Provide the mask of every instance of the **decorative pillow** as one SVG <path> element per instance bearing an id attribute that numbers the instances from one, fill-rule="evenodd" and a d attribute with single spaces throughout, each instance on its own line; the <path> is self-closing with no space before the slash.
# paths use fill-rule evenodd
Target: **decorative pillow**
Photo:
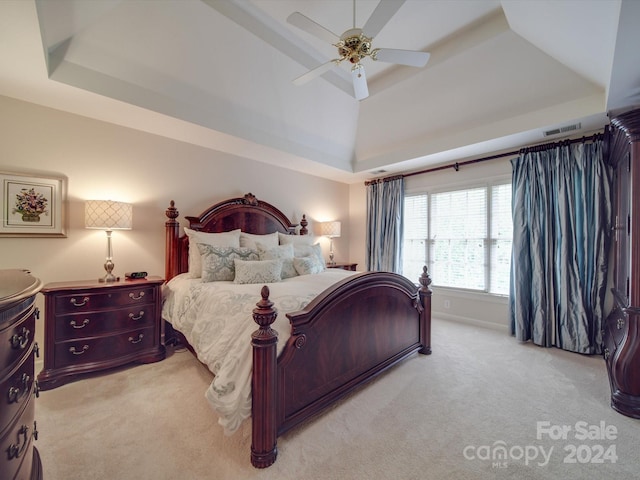
<path id="1" fill-rule="evenodd" d="M 271 234 L 262 235 L 245 233 L 246 232 L 240 232 L 240 246 L 250 248 L 257 249 L 256 242 L 260 242 L 265 246 L 269 248 L 278 246 L 278 231 Z"/>
<path id="2" fill-rule="evenodd" d="M 204 244 L 197 244 L 199 250 L 201 254 L 202 266 L 202 282 L 223 281 L 233 281 L 236 273 L 234 259 L 242 259 L 248 261 L 257 261 L 259 257 L 256 250 L 239 247 L 220 247 Z"/>
<path id="3" fill-rule="evenodd" d="M 294 258 L 293 263 L 295 268 L 299 275 L 303 275 L 316 274 L 321 273 L 325 269 L 321 262 L 314 256 L 309 256 L 305 257 L 298 257 Z"/>
<path id="4" fill-rule="evenodd" d="M 240 229 L 227 232 L 217 233 L 200 232 L 185 227 L 184 230 L 189 239 L 188 268 L 189 278 L 200 278 L 202 269 L 201 254 L 196 246 L 198 243 L 222 247 L 240 247 Z"/>
<path id="5" fill-rule="evenodd" d="M 245 261 L 236 258 L 234 261 L 235 265 L 235 276 L 234 283 L 243 284 L 270 283 L 279 282 L 281 279 L 281 274 L 282 264 L 280 260 Z"/>
<path id="6" fill-rule="evenodd" d="M 288 244 L 301 245 L 313 245 L 314 241 L 314 237 L 310 235 L 290 235 L 284 234 L 279 232 L 279 241 L 280 245 Z"/>
<path id="7" fill-rule="evenodd" d="M 298 275 L 293 263 L 294 253 L 293 244 L 280 245 L 276 247 L 268 248 L 259 242 L 257 242 L 257 249 L 260 260 L 280 260 L 282 264 L 282 269 L 281 278 L 284 279 L 293 277 Z"/>
<path id="8" fill-rule="evenodd" d="M 326 268 L 324 257 L 322 255 L 322 251 L 319 243 L 312 245 L 294 245 L 294 257 L 305 257 L 312 256 L 316 257 L 319 261 L 321 265 L 323 270 Z"/>

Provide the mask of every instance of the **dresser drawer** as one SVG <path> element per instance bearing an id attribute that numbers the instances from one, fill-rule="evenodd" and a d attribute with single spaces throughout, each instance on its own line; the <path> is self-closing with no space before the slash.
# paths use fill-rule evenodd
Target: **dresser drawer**
<path id="1" fill-rule="evenodd" d="M 24 358 L 23 361 L 12 375 L 0 382 L 0 426 L 6 427 L 12 423 L 12 421 L 24 407 L 25 403 L 30 400 L 33 389 L 34 379 L 34 355 L 33 351 L 29 356 Z M 0 428 L 0 438 L 5 432 L 5 428 Z"/>
<path id="2" fill-rule="evenodd" d="M 97 336 L 108 333 L 112 334 L 120 331 L 153 326 L 155 322 L 155 304 L 143 304 L 110 311 L 98 312 L 76 313 L 55 317 L 55 337 L 56 341 Z"/>
<path id="3" fill-rule="evenodd" d="M 14 369 L 17 363 L 21 361 L 23 356 L 31 349 L 34 340 L 35 328 L 35 309 L 27 316 L 26 320 L 17 322 L 5 330 L 0 331 L 0 365 L 10 371 Z M 0 374 L 4 373 L 4 370 L 0 369 Z"/>
<path id="4" fill-rule="evenodd" d="M 0 437 L 0 479 L 31 479 L 31 469 L 33 458 L 33 441 L 35 429 L 34 418 L 35 402 L 30 401 L 20 418 L 11 427 L 7 432 L 5 436 Z"/>
<path id="5" fill-rule="evenodd" d="M 61 295 L 57 296 L 55 300 L 55 309 L 57 314 L 61 314 L 77 312 L 85 312 L 120 306 L 128 306 L 141 305 L 154 302 L 157 289 L 152 285 L 141 285 L 133 287 L 116 289 L 116 288 L 109 289 L 96 292 L 83 292 L 75 294 Z"/>
<path id="6" fill-rule="evenodd" d="M 137 329 L 115 335 L 100 337 L 86 338 L 55 343 L 55 366 L 58 368 L 94 362 L 103 362 L 113 359 L 134 355 L 139 352 L 154 346 L 156 333 L 154 326 L 149 328 Z"/>

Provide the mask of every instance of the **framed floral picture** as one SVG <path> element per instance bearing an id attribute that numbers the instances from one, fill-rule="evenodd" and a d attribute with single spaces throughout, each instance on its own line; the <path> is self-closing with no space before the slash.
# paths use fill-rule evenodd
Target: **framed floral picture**
<path id="1" fill-rule="evenodd" d="M 62 177 L 39 176 L 27 174 L 6 172 L 0 172 L 0 185 L 2 193 L 0 200 L 0 210 L 2 214 L 0 225 L 0 236 L 27 237 L 66 237 L 65 213 L 66 191 L 66 178 Z"/>

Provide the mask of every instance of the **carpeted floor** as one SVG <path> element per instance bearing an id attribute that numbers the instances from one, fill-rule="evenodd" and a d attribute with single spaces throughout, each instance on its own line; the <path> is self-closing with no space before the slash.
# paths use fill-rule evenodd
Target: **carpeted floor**
<path id="1" fill-rule="evenodd" d="M 45 480 L 250 479 L 559 479 L 640 478 L 640 421 L 621 416 L 609 407 L 609 386 L 603 358 L 591 357 L 519 343 L 504 333 L 456 323 L 435 320 L 433 325 L 432 356 L 413 356 L 313 420 L 279 438 L 278 462 L 266 470 L 253 469 L 249 461 L 250 427 L 248 423 L 231 437 L 225 437 L 203 395 L 212 376 L 188 351 L 176 352 L 160 363 L 136 366 L 42 392 L 35 406 L 40 436 L 36 444 L 42 457 Z"/>

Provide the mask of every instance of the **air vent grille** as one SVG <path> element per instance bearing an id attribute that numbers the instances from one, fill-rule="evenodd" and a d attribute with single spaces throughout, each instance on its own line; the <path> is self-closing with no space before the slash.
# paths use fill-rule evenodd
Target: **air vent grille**
<path id="1" fill-rule="evenodd" d="M 578 124 L 574 124 L 565 126 L 550 130 L 544 131 L 543 134 L 546 137 L 556 135 L 573 131 L 578 130 L 581 128 L 581 123 L 576 123 Z"/>

